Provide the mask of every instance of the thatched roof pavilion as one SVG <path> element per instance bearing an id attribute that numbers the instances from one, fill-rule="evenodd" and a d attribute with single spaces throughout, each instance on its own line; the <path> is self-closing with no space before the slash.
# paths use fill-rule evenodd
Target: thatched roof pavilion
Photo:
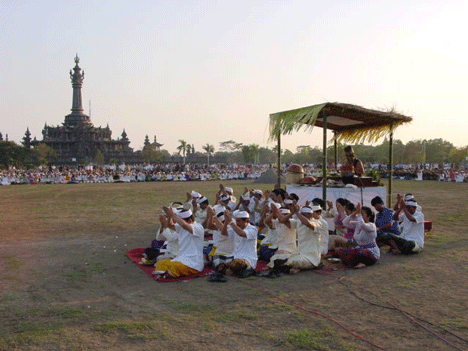
<path id="1" fill-rule="evenodd" d="M 280 183 L 281 145 L 281 135 L 304 129 L 310 131 L 316 126 L 323 128 L 323 165 L 327 164 L 326 150 L 327 146 L 327 129 L 333 130 L 334 135 L 331 140 L 335 142 L 335 165 L 337 162 L 336 142 L 349 143 L 375 142 L 388 134 L 390 140 L 389 157 L 389 185 L 387 191 L 387 205 L 391 205 L 391 190 L 393 170 L 393 131 L 402 124 L 411 122 L 412 118 L 398 113 L 392 110 L 388 111 L 371 110 L 359 106 L 334 102 L 336 103 L 326 103 L 270 114 L 270 140 L 278 140 L 278 183 Z M 323 198 L 326 201 L 326 185 L 324 181 Z M 323 166 L 323 179 L 326 179 L 326 167 Z"/>

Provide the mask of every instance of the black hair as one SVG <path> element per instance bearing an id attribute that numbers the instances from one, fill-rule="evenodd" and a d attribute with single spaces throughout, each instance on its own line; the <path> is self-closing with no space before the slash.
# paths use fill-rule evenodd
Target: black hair
<path id="1" fill-rule="evenodd" d="M 318 198 L 314 198 L 312 201 L 313 206 L 314 205 L 318 205 L 323 208 L 325 207 L 325 201 L 321 200 L 323 199 Z"/>
<path id="2" fill-rule="evenodd" d="M 343 198 L 339 198 L 335 201 L 341 204 L 342 206 L 346 206 L 346 203 L 349 201 Z"/>
<path id="3" fill-rule="evenodd" d="M 286 193 L 287 194 L 283 189 L 275 189 L 271 192 L 274 193 L 276 196 L 279 195 L 283 198 L 282 199 L 283 201 L 286 197 Z"/>
<path id="4" fill-rule="evenodd" d="M 355 209 L 355 207 L 353 203 L 349 201 L 348 201 L 345 206 L 345 208 L 349 210 L 350 211 L 354 211 Z"/>
<path id="5" fill-rule="evenodd" d="M 384 203 L 381 197 L 379 196 L 374 197 L 371 201 L 371 205 L 374 206 L 377 204 L 382 204 Z"/>
<path id="6" fill-rule="evenodd" d="M 290 195 L 289 193 L 289 198 L 293 199 L 294 200 L 299 201 L 299 196 L 297 194 L 293 193 L 291 193 Z"/>
<path id="7" fill-rule="evenodd" d="M 349 145 L 345 147 L 344 150 L 346 152 L 354 156 L 354 150 L 352 146 Z"/>
<path id="8" fill-rule="evenodd" d="M 375 216 L 374 212 L 369 207 L 365 206 L 363 208 L 362 206 L 362 211 L 365 211 L 368 217 L 370 222 L 374 222 Z"/>

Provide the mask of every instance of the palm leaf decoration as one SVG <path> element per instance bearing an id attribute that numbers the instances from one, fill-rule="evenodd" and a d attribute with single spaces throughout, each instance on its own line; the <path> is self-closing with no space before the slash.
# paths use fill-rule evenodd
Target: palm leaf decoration
<path id="1" fill-rule="evenodd" d="M 323 127 L 323 117 L 325 113 L 332 121 L 327 123 L 327 129 L 334 130 L 334 136 L 330 141 L 336 141 L 342 143 L 358 144 L 366 142 L 373 143 L 392 132 L 401 124 L 410 122 L 412 119 L 396 112 L 394 108 L 388 111 L 370 110 L 354 105 L 338 103 L 325 103 L 307 107 L 271 114 L 269 127 L 270 133 L 270 141 L 277 140 L 279 135 L 291 134 L 302 129 L 311 133 L 315 125 Z"/>

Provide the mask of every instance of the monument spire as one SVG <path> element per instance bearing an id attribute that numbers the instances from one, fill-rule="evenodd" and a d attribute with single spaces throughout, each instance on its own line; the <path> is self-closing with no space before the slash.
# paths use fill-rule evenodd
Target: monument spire
<path id="1" fill-rule="evenodd" d="M 83 112 L 81 92 L 84 76 L 84 70 L 81 74 L 81 69 L 78 64 L 79 64 L 79 58 L 77 53 L 74 60 L 76 64 L 73 70 L 73 74 L 71 69 L 70 72 L 70 77 L 72 82 L 73 92 L 73 102 L 71 111 L 75 114 L 82 114 Z"/>
<path id="2" fill-rule="evenodd" d="M 83 111 L 81 90 L 82 88 L 84 77 L 84 71 L 79 66 L 79 62 L 80 60 L 77 54 L 74 59 L 75 63 L 75 67 L 70 72 L 70 77 L 73 89 L 73 96 L 72 107 L 71 109 L 72 113 L 66 117 L 65 123 L 75 125 L 82 124 L 91 125 L 90 117 L 84 114 Z"/>

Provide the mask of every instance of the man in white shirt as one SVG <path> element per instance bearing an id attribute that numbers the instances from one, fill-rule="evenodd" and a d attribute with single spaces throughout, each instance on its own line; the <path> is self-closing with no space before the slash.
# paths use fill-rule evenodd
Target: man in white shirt
<path id="1" fill-rule="evenodd" d="M 397 202 L 394 208 L 395 212 L 393 218 L 394 220 L 398 220 L 401 224 L 401 236 L 390 234 L 389 233 L 384 243 L 390 245 L 390 253 L 397 255 L 401 253 L 408 254 L 418 253 L 424 248 L 424 216 L 422 212 L 418 211 L 419 206 L 416 201 L 412 200 L 407 201 L 399 194 L 397 194 Z"/>
<path id="2" fill-rule="evenodd" d="M 230 263 L 234 259 L 233 255 L 234 247 L 234 237 L 231 235 L 222 235 L 221 233 L 223 229 L 225 221 L 224 214 L 225 209 L 223 206 L 221 210 L 215 211 L 215 209 L 209 208 L 207 210 L 207 228 L 212 229 L 213 233 L 214 253 L 212 250 L 212 261 L 215 271 L 215 273 L 208 278 L 208 281 L 213 282 L 227 282 L 225 275 L 227 269 L 226 264 Z"/>
<path id="3" fill-rule="evenodd" d="M 298 242 L 297 251 L 290 255 L 286 261 L 279 267 L 275 267 L 264 276 L 270 278 L 276 278 L 280 276 L 280 272 L 295 274 L 304 269 L 311 269 L 316 268 L 320 265 L 321 253 L 324 249 L 322 239 L 326 233 L 326 239 L 328 243 L 328 224 L 321 216 L 322 207 L 318 206 L 305 206 L 300 209 L 295 200 L 291 207 L 291 213 L 287 214 L 280 219 L 281 222 L 289 222 L 292 228 L 297 229 Z M 294 215 L 298 219 L 292 219 Z"/>
<path id="4" fill-rule="evenodd" d="M 178 255 L 173 259 L 161 260 L 156 264 L 154 274 L 163 275 L 167 274 L 167 276 L 175 278 L 197 273 L 202 271 L 204 267 L 203 254 L 203 245 L 204 229 L 202 225 L 195 222 L 191 210 L 183 210 L 175 212 L 172 208 L 164 206 L 163 210 L 168 219 L 167 223 L 161 225 L 168 225 L 169 228 L 176 231 L 178 235 Z M 169 219 L 172 219 L 173 223 Z"/>
<path id="5" fill-rule="evenodd" d="M 276 230 L 278 248 L 275 253 L 271 258 L 268 267 L 272 268 L 272 272 L 269 272 L 269 276 L 276 277 L 277 273 L 279 272 L 280 268 L 297 249 L 296 243 L 297 235 L 295 225 L 292 224 L 291 213 L 289 209 L 283 208 L 278 209 L 276 205 L 271 205 L 272 214 L 265 219 L 265 224 L 269 227 Z"/>
<path id="6" fill-rule="evenodd" d="M 297 228 L 298 238 L 298 242 L 297 253 L 291 255 L 286 263 L 287 266 L 291 267 L 290 271 L 291 275 L 297 273 L 301 270 L 306 269 L 311 269 L 319 267 L 321 258 L 320 231 L 314 223 L 314 210 L 315 206 L 311 207 L 305 206 L 299 209 L 299 205 L 295 204 L 292 208 L 292 214 L 296 214 L 297 218 L 298 219 L 291 223 Z"/>
<path id="7" fill-rule="evenodd" d="M 244 278 L 254 274 L 257 263 L 257 240 L 258 228 L 249 223 L 249 213 L 245 211 L 235 211 L 232 213 L 227 209 L 224 213 L 225 220 L 221 232 L 222 235 L 226 235 L 234 237 L 234 243 L 233 260 L 225 265 L 224 271 L 218 272 L 224 275 L 227 269 L 230 269 L 233 275 L 240 278 Z"/>
<path id="8" fill-rule="evenodd" d="M 194 217 L 195 222 L 202 224 L 204 228 L 206 227 L 207 211 L 208 206 L 209 208 L 209 201 L 206 197 L 202 196 L 192 202 Z"/>

